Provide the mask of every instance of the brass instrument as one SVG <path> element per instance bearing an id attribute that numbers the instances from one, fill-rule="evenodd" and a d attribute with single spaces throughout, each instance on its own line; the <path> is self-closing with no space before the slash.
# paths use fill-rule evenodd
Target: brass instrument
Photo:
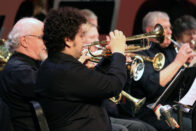
<path id="1" fill-rule="evenodd" d="M 143 59 L 141 57 L 137 56 L 135 56 L 135 57 L 131 63 L 127 63 L 127 70 L 130 71 L 130 77 L 134 79 L 132 80 L 138 81 L 142 76 L 144 72 L 144 65 L 145 67 Z"/>
<path id="2" fill-rule="evenodd" d="M 138 112 L 141 107 L 142 107 L 146 100 L 146 98 L 145 97 L 141 99 L 138 99 L 130 95 L 124 91 L 120 91 L 122 92 L 120 93 L 118 98 L 116 101 L 115 97 L 110 98 L 111 101 L 117 104 L 119 103 L 122 97 L 123 96 L 133 103 L 133 106 L 132 111 L 134 114 Z"/>
<path id="3" fill-rule="evenodd" d="M 130 70 L 130 77 L 134 79 L 136 81 L 137 81 L 142 77 L 144 70 L 144 63 L 142 58 L 138 56 L 135 56 L 132 62 L 130 63 L 126 63 L 126 67 L 129 72 Z M 101 57 L 92 57 L 88 60 L 95 63 L 98 63 L 101 59 Z M 87 55 L 89 55 L 88 53 Z"/>
<path id="4" fill-rule="evenodd" d="M 4 66 L 7 62 L 11 55 L 11 54 L 5 46 L 4 43 L 5 43 L 5 39 L 0 39 L 0 70 L 2 70 Z"/>
<path id="5" fill-rule="evenodd" d="M 148 61 L 153 63 L 153 68 L 157 71 L 161 70 L 164 66 L 165 62 L 165 57 L 163 53 L 157 53 L 154 57 L 150 57 L 142 55 L 131 53 L 129 53 L 129 56 L 132 57 L 141 57 L 141 59 Z M 143 61 L 142 62 L 143 64 Z"/>
<path id="6" fill-rule="evenodd" d="M 134 44 L 128 45 L 126 49 L 125 48 L 125 53 L 135 52 L 137 51 L 146 50 L 150 48 L 150 40 L 148 39 L 153 38 L 155 39 L 159 42 L 157 43 L 162 43 L 164 39 L 164 31 L 163 27 L 159 24 L 158 23 L 155 27 L 155 29 L 151 32 L 150 32 L 143 34 L 133 36 L 129 37 L 126 37 L 126 41 L 131 41 L 133 42 L 137 40 L 143 40 L 143 42 L 135 45 Z M 93 42 L 90 44 L 86 44 L 82 46 L 85 47 L 87 46 L 90 54 L 94 57 L 99 57 L 111 55 L 111 51 L 103 47 L 106 45 L 107 45 L 107 41 L 95 41 L 97 42 Z M 95 46 L 93 45 L 100 45 L 104 48 L 101 50 L 103 50 L 101 54 L 94 54 L 89 50 L 91 50 L 91 46 Z M 144 40 L 147 40 L 147 42 L 146 44 Z"/>
<path id="7" fill-rule="evenodd" d="M 127 37 L 126 40 L 127 41 L 143 40 L 143 41 L 142 45 L 136 45 L 132 44 L 128 46 L 127 47 L 125 50 L 125 54 L 132 52 L 140 51 L 142 50 L 146 50 L 150 48 L 150 43 L 149 39 L 152 38 L 156 39 L 159 43 L 162 43 L 164 39 L 164 32 L 163 27 L 159 24 L 158 23 L 155 27 L 154 31 L 147 33 L 139 35 L 136 35 L 131 37 Z M 135 56 L 135 58 L 130 66 L 128 63 L 127 67 L 129 71 L 130 69 L 130 76 L 133 76 L 133 79 L 136 81 L 140 79 L 143 74 L 144 70 L 144 64 L 143 59 L 139 56 Z M 113 97 L 109 99 L 115 103 L 119 103 L 123 95 L 125 97 L 132 102 L 133 102 L 134 106 L 133 109 L 133 113 L 136 113 L 145 102 L 146 98 L 141 99 L 137 99 L 133 97 L 124 91 L 122 91 L 119 95 L 118 99 L 117 99 L 114 97 Z M 100 54 L 94 53 L 91 52 L 91 46 L 97 45 L 101 45 L 103 48 L 107 43 L 107 41 L 98 41 L 96 42 L 92 42 L 94 43 L 84 45 L 83 47 L 88 47 L 88 51 L 91 56 L 93 56 L 92 59 L 92 61 L 97 61 L 101 60 L 98 58 L 104 56 L 109 56 L 112 54 L 111 51 L 106 49 L 107 48 L 102 49 L 102 51 Z M 164 62 L 158 62 L 156 61 L 162 60 L 163 56 L 158 54 L 154 59 L 147 58 L 151 60 L 149 61 L 155 61 L 152 63 L 156 63 L 155 65 L 156 69 L 159 68 L 165 64 L 162 63 Z M 144 40 L 145 38 L 147 41 L 147 43 L 145 45 Z M 160 67 L 160 63 L 161 63 L 161 65 Z M 146 56 L 145 58 L 147 59 Z"/>
<path id="8" fill-rule="evenodd" d="M 143 34 L 133 36 L 129 37 L 126 38 L 126 41 L 132 41 L 134 42 L 136 40 L 143 40 L 143 43 L 140 43 L 143 45 L 133 45 L 135 44 L 128 45 L 126 49 L 125 50 L 125 54 L 130 54 L 128 53 L 144 50 L 146 50 L 150 48 L 149 40 L 150 38 L 154 38 L 160 43 L 162 43 L 164 39 L 164 31 L 163 27 L 159 24 L 158 23 L 155 27 L 154 31 Z M 83 47 L 89 46 L 88 47 L 88 52 L 92 57 L 91 61 L 99 61 L 98 57 L 106 56 L 110 56 L 111 55 L 111 51 L 103 47 L 106 45 L 107 41 L 97 41 L 90 44 L 83 45 Z M 138 57 L 133 60 L 133 61 L 137 61 L 133 64 L 137 63 L 139 64 L 133 67 L 135 67 L 134 69 L 129 67 L 128 69 L 132 69 L 130 71 L 130 75 L 134 77 L 132 78 L 135 80 L 139 80 L 141 77 L 143 73 L 144 67 L 143 61 L 141 57 L 139 59 L 139 57 L 137 54 Z M 163 67 L 165 62 L 164 55 L 158 53 L 154 59 L 152 57 L 151 59 L 147 57 L 143 56 L 144 60 L 148 60 L 153 62 L 153 66 L 155 70 L 159 70 Z M 91 47 L 95 45 L 100 45 L 104 48 L 98 53 L 92 53 L 91 51 Z M 147 43 L 144 43 L 144 39 L 147 40 Z"/>

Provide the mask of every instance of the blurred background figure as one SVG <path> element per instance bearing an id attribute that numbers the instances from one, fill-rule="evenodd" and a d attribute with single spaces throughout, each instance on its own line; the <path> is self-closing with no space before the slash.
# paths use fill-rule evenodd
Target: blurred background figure
<path id="1" fill-rule="evenodd" d="M 188 43 L 189 43 L 191 48 L 194 50 L 196 39 L 196 20 L 193 16 L 187 15 L 183 15 L 185 16 L 182 16 L 178 18 L 174 21 L 173 28 L 173 33 L 174 37 L 179 44 Z"/>
<path id="2" fill-rule="evenodd" d="M 92 11 L 88 9 L 82 9 L 81 11 L 82 13 L 86 18 L 88 22 L 96 26 L 97 28 L 98 24 L 98 18 L 96 14 Z"/>

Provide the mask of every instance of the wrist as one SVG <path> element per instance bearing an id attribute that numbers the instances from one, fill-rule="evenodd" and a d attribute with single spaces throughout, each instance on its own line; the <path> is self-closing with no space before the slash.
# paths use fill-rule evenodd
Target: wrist
<path id="1" fill-rule="evenodd" d="M 117 51 L 112 51 L 112 55 L 114 53 L 122 53 L 120 54 L 125 55 L 124 52 L 125 51 L 120 51 L 116 50 Z"/>

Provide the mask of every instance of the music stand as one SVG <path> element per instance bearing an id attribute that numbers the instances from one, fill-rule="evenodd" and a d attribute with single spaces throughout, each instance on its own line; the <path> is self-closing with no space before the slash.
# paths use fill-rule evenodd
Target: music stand
<path id="1" fill-rule="evenodd" d="M 176 101 L 178 101 L 185 96 L 185 95 L 189 90 L 195 79 L 196 75 L 196 67 L 188 67 L 190 68 L 185 68 L 180 70 L 168 86 L 162 94 L 156 101 L 152 106 L 151 108 L 154 109 L 158 104 L 162 104 L 163 105 L 168 101 L 172 101 L 173 96 L 176 96 L 176 90 L 180 89 L 179 90 L 180 93 L 182 88 L 183 90 L 184 88 L 184 92 L 180 94 L 179 100 Z M 178 103 L 177 107 L 178 113 L 178 121 L 180 125 L 180 131 L 184 130 L 183 129 L 182 122 L 182 106 L 183 104 Z"/>
<path id="2" fill-rule="evenodd" d="M 169 98 L 173 96 L 176 96 L 176 92 L 173 91 L 179 89 L 179 87 L 183 88 L 185 93 L 181 94 L 181 98 L 187 93 L 194 80 L 196 76 L 196 67 L 192 67 L 188 68 L 185 68 L 180 70 L 168 86 L 162 94 L 156 101 L 152 106 L 152 110 L 153 109 L 159 104 L 164 104 L 168 99 Z"/>

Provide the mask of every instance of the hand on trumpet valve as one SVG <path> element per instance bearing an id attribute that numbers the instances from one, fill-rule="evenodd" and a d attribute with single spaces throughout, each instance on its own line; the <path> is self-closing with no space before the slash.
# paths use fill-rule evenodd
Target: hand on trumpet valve
<path id="1" fill-rule="evenodd" d="M 90 59 L 91 57 L 92 56 L 88 55 L 88 50 L 86 49 L 85 48 L 82 52 L 82 54 L 78 60 L 82 63 L 84 63 Z"/>
<path id="2" fill-rule="evenodd" d="M 115 30 L 114 32 L 110 32 L 109 36 L 111 37 L 107 37 L 107 41 L 109 41 L 109 45 L 106 46 L 107 50 L 108 49 L 113 53 L 117 52 L 123 54 L 123 55 L 125 54 L 126 42 L 126 38 L 122 31 Z"/>

